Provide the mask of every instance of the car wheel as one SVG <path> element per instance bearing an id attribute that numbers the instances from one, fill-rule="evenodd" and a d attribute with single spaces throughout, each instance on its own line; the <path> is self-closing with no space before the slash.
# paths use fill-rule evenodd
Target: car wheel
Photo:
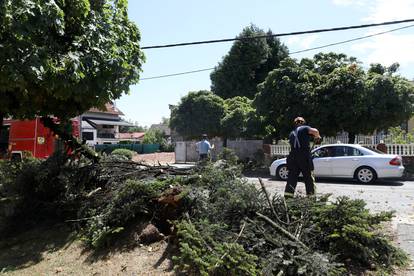
<path id="1" fill-rule="evenodd" d="M 359 183 L 370 184 L 376 181 L 377 177 L 375 170 L 369 167 L 361 167 L 357 169 L 355 173 L 355 177 Z"/>
<path id="2" fill-rule="evenodd" d="M 286 181 L 288 178 L 288 170 L 287 165 L 281 165 L 277 168 L 276 173 L 276 175 L 277 179 Z"/>

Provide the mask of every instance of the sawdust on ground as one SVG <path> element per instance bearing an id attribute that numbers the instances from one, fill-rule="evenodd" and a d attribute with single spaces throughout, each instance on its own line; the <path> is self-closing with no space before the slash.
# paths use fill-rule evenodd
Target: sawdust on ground
<path id="1" fill-rule="evenodd" d="M 133 157 L 133 161 L 138 162 L 144 162 L 151 165 L 158 165 L 159 163 L 162 165 L 171 164 L 175 163 L 175 153 L 173 152 L 156 152 L 158 153 L 144 154 L 137 154 Z"/>

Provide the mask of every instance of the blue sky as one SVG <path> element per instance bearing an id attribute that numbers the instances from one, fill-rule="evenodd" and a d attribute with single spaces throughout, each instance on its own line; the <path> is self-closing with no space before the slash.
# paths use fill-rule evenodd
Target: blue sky
<path id="1" fill-rule="evenodd" d="M 264 0 L 253 1 L 241 0 L 211 0 L 207 1 L 171 0 L 155 0 L 147 1 L 129 0 L 129 16 L 138 26 L 142 35 L 141 46 L 146 46 L 172 43 L 236 37 L 246 26 L 252 23 L 265 30 L 271 29 L 275 33 L 287 32 L 372 23 L 412 18 L 414 17 L 414 0 L 317 0 L 313 1 L 305 0 L 280 1 Z M 169 117 L 170 113 L 168 105 L 175 104 L 190 91 L 210 90 L 210 71 L 192 74 L 151 80 L 143 80 L 131 87 L 130 95 L 126 95 L 116 101 L 117 106 L 125 113 L 125 118 L 136 121 L 141 125 L 149 125 L 160 122 L 162 117 Z M 387 65 L 397 61 L 401 64 L 400 74 L 410 79 L 414 79 L 414 27 L 360 41 L 291 56 L 297 58 L 310 57 L 321 51 L 341 52 L 358 58 L 367 66 L 374 61 Z M 145 50 L 146 59 L 141 78 L 201 69 L 215 66 L 229 50 L 232 42 L 203 45 Z M 397 25 L 356 30 L 287 37 L 280 38 L 292 52 L 404 26 L 410 23 Z"/>

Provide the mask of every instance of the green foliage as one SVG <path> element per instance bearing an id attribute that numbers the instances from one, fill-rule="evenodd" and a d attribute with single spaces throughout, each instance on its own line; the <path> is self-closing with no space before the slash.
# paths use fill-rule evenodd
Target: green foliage
<path id="1" fill-rule="evenodd" d="M 83 191 L 95 188 L 99 183 L 94 170 L 95 166 L 88 161 L 81 158 L 76 161 L 70 160 L 66 154 L 62 152 L 57 152 L 47 160 L 29 159 L 23 159 L 23 162 L 18 163 L 7 161 L 2 162 L 0 166 L 0 195 L 4 197 L 16 198 L 16 211 L 6 228 L 9 232 L 18 227 L 29 227 L 32 223 L 36 224 L 42 221 L 47 220 L 61 219 L 62 217 L 75 215 L 79 204 L 77 200 L 83 196 Z"/>
<path id="2" fill-rule="evenodd" d="M 113 150 L 111 154 L 114 155 L 118 155 L 123 156 L 129 160 L 132 160 L 132 158 L 135 153 L 136 152 L 126 149 L 118 148 L 120 149 L 117 149 Z"/>
<path id="3" fill-rule="evenodd" d="M 354 58 L 341 54 L 330 53 L 324 54 L 316 54 L 313 59 L 303 59 L 299 62 L 291 59 L 286 59 L 280 63 L 279 68 L 270 72 L 265 81 L 259 85 L 259 91 L 253 103 L 259 115 L 264 116 L 266 125 L 273 127 L 275 131 L 271 136 L 277 138 L 282 138 L 287 136 L 291 129 L 293 119 L 298 116 L 304 116 L 310 124 L 317 127 L 323 135 L 335 135 L 343 130 L 349 133 L 351 142 L 355 134 L 361 133 L 366 134 L 379 130 L 383 130 L 409 119 L 414 111 L 414 86 L 407 80 L 399 76 L 393 75 L 398 68 L 396 64 L 387 69 L 379 64 L 373 65 L 366 73 L 362 68 L 359 61 Z"/>
<path id="4" fill-rule="evenodd" d="M 176 270 L 188 273 L 214 273 L 209 270 L 217 254 L 216 244 L 225 244 L 232 243 L 240 245 L 247 254 L 257 256 L 256 267 L 260 274 L 275 275 L 282 273 L 286 275 L 345 275 L 347 265 L 359 267 L 363 270 L 376 267 L 378 274 L 385 275 L 392 272 L 392 267 L 406 264 L 407 256 L 400 250 L 394 247 L 386 236 L 381 233 L 381 223 L 390 220 L 392 213 L 370 214 L 362 200 L 352 200 L 348 198 L 339 198 L 329 203 L 329 195 L 318 198 L 296 198 L 285 203 L 283 198 L 276 195 L 271 199 L 274 212 L 267 202 L 265 195 L 253 185 L 239 179 L 226 168 L 217 164 L 206 165 L 199 173 L 199 177 L 192 183 L 193 187 L 187 196 L 192 207 L 190 220 L 186 219 L 177 223 L 179 239 L 180 253 L 175 259 Z M 277 228 L 258 217 L 259 212 L 273 221 Z M 290 237 L 280 229 L 284 229 L 295 237 Z"/>
<path id="5" fill-rule="evenodd" d="M 137 125 L 131 126 L 120 126 L 119 128 L 119 132 L 122 133 L 128 133 L 141 132 L 145 132 L 147 131 L 147 127 L 136 124 Z"/>
<path id="6" fill-rule="evenodd" d="M 190 92 L 188 96 L 182 98 L 181 102 L 173 111 L 171 122 L 171 127 L 176 129 L 179 133 L 187 138 L 199 138 L 203 133 L 207 133 L 211 136 L 223 136 L 229 138 L 239 138 L 244 137 L 251 138 L 264 136 L 266 132 L 265 130 L 263 117 L 257 115 L 255 109 L 252 105 L 252 100 L 242 96 L 238 96 L 224 100 L 218 96 L 205 91 L 201 91 L 197 93 Z"/>
<path id="7" fill-rule="evenodd" d="M 236 155 L 234 151 L 228 148 L 223 148 L 223 150 L 219 153 L 218 158 L 218 159 L 225 160 L 231 164 L 234 165 L 236 165 L 239 159 L 237 155 Z"/>
<path id="8" fill-rule="evenodd" d="M 257 136 L 261 136 L 264 132 L 261 117 L 257 116 L 255 108 L 252 105 L 252 101 L 246 97 L 237 96 L 225 100 L 225 112 L 224 116 L 221 120 L 221 125 L 222 131 L 224 136 L 230 138 L 239 138 L 243 137 L 252 138 Z"/>
<path id="9" fill-rule="evenodd" d="M 87 0 L 43 1 L 21 0 L 23 1 L 0 1 L 0 63 L 2 67 L 0 74 L 0 116 L 19 118 L 30 118 L 36 115 L 45 116 L 52 114 L 62 119 L 67 119 L 77 116 L 92 107 L 103 107 L 105 103 L 118 98 L 129 91 L 129 86 L 138 82 L 139 74 L 144 57 L 139 45 L 140 33 L 135 24 L 128 19 L 126 0 L 116 1 L 110 0 L 91 1 Z"/>
<path id="10" fill-rule="evenodd" d="M 84 227 L 83 239 L 87 245 L 96 248 L 102 247 L 106 245 L 134 219 L 141 220 L 146 217 L 151 216 L 156 204 L 153 200 L 172 183 L 165 181 L 160 181 L 156 180 L 152 181 L 127 180 L 118 186 L 113 198 L 96 206 L 85 209 L 82 215 L 88 217 L 92 217 Z"/>
<path id="11" fill-rule="evenodd" d="M 229 52 L 223 59 L 211 74 L 211 78 L 212 84 L 211 89 L 217 95 L 225 99 L 237 96 L 244 96 L 248 98 L 253 99 L 257 91 L 256 86 L 266 78 L 268 72 L 277 67 L 280 61 L 288 56 L 288 50 L 286 46 L 282 44 L 278 38 L 272 37 L 257 39 L 248 39 L 257 36 L 272 35 L 271 31 L 267 33 L 252 24 L 242 30 L 238 38 L 245 38 L 245 40 L 237 40 L 233 45 Z"/>
<path id="12" fill-rule="evenodd" d="M 367 75 L 366 86 L 368 97 L 366 101 L 366 105 L 368 109 L 366 112 L 367 123 L 371 129 L 376 129 L 385 130 L 390 127 L 398 125 L 407 120 L 412 116 L 414 109 L 414 96 L 414 85 L 407 80 L 401 77 L 388 74 L 381 75 L 381 74 L 372 73 Z"/>
<path id="13" fill-rule="evenodd" d="M 255 256 L 246 252 L 242 246 L 236 243 L 218 242 L 211 238 L 216 235 L 221 233 L 222 229 L 226 225 L 210 224 L 208 220 L 200 220 L 194 224 L 184 220 L 177 223 L 177 235 L 179 239 L 180 249 L 179 247 L 180 255 L 172 257 L 176 264 L 175 270 L 188 274 L 193 275 L 256 275 L 260 273 L 256 264 L 258 258 Z M 197 228 L 203 229 L 202 233 Z"/>
<path id="14" fill-rule="evenodd" d="M 165 134 L 161 131 L 157 129 L 151 129 L 146 132 L 142 142 L 144 144 L 161 144 L 165 143 Z"/>
<path id="15" fill-rule="evenodd" d="M 0 160 L 0 196 L 5 197 L 14 196 L 20 193 L 25 191 L 27 188 L 27 184 L 23 180 L 26 174 L 31 174 L 34 176 L 38 169 L 41 161 L 34 159 L 23 159 L 22 162 L 12 162 L 5 160 Z"/>
<path id="16" fill-rule="evenodd" d="M 160 146 L 160 151 L 165 152 L 173 152 L 175 148 L 173 144 L 166 139 L 165 134 L 164 132 L 158 129 L 149 129 L 145 134 L 144 138 L 142 142 L 144 144 L 159 144 Z"/>
<path id="17" fill-rule="evenodd" d="M 258 114 L 264 117 L 266 124 L 274 127 L 278 133 L 273 133 L 272 136 L 280 138 L 288 135 L 292 128 L 293 119 L 298 116 L 302 116 L 311 121 L 313 117 L 311 115 L 313 111 L 313 92 L 320 83 L 320 75 L 307 68 L 302 66 L 292 59 L 284 59 L 281 63 L 279 68 L 271 71 L 265 81 L 259 85 L 259 92 L 256 96 L 254 103 Z"/>
<path id="18" fill-rule="evenodd" d="M 389 128 L 387 132 L 388 132 L 390 138 L 384 140 L 385 143 L 394 144 L 407 144 L 414 143 L 414 135 L 412 132 L 408 132 L 408 133 L 399 126 L 397 127 L 393 127 Z"/>
<path id="19" fill-rule="evenodd" d="M 314 105 L 316 108 L 312 116 L 312 120 L 318 127 L 321 132 L 325 135 L 334 136 L 340 131 L 346 131 L 353 134 L 364 133 L 369 130 L 367 128 L 367 121 L 355 118 L 361 118 L 365 113 L 367 96 L 365 86 L 365 72 L 355 64 L 344 64 L 332 70 L 329 74 L 323 75 L 321 85 L 315 91 Z"/>
<path id="20" fill-rule="evenodd" d="M 187 138 L 199 138 L 202 134 L 206 133 L 210 136 L 220 136 L 222 132 L 220 122 L 225 112 L 224 102 L 222 98 L 208 91 L 200 91 L 196 92 L 191 92 L 186 96 L 182 98 L 178 106 L 172 110 L 172 115 L 170 121 L 170 126 L 180 134 Z"/>
<path id="21" fill-rule="evenodd" d="M 19 206 L 20 216 L 14 219 L 24 223 L 30 218 L 38 221 L 43 218 L 38 214 L 48 210 L 48 217 L 60 213 L 62 218 L 77 218 L 77 224 L 87 245 L 94 248 L 106 246 L 127 228 L 137 222 L 153 222 L 170 226 L 169 221 L 175 221 L 179 252 L 173 259 L 176 271 L 191 274 L 216 275 L 330 275 L 346 275 L 346 269 L 357 267 L 361 270 L 372 269 L 379 275 L 391 274 L 394 266 L 404 266 L 407 262 L 407 255 L 392 245 L 389 238 L 381 233 L 381 223 L 391 220 L 392 212 L 370 214 L 362 200 L 352 200 L 345 197 L 329 200 L 329 196 L 297 198 L 286 201 L 279 194 L 269 198 L 265 192 L 241 177 L 240 167 L 233 162 L 222 160 L 195 168 L 190 175 L 179 177 L 158 176 L 164 169 L 157 168 L 150 173 L 151 167 L 140 168 L 136 164 L 126 161 L 118 162 L 114 156 L 105 156 L 97 163 L 91 163 L 84 160 L 70 160 L 64 155 L 57 155 L 45 161 L 28 160 L 21 163 L 0 162 L 0 183 L 5 183 L 0 188 L 0 196 L 17 196 L 22 198 Z"/>
<path id="22" fill-rule="evenodd" d="M 338 256 L 339 261 L 351 260 L 352 265 L 358 264 L 368 267 L 374 265 L 379 268 L 386 270 L 395 265 L 404 265 L 408 261 L 407 257 L 401 250 L 394 247 L 380 231 L 380 223 L 390 221 L 392 217 L 392 212 L 384 212 L 377 214 L 370 214 L 368 209 L 365 208 L 366 204 L 363 200 L 352 200 L 346 197 L 340 197 L 330 205 L 326 205 L 315 208 L 314 221 L 320 234 L 318 238 L 319 242 L 315 245 L 318 249 L 329 252 Z"/>

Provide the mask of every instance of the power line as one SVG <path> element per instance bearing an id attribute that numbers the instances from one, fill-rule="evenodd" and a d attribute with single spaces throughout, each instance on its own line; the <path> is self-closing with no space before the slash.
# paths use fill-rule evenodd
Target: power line
<path id="1" fill-rule="evenodd" d="M 355 38 L 338 42 L 334 43 L 332 43 L 316 47 L 306 49 L 297 51 L 290 53 L 291 54 L 295 54 L 310 51 L 319 49 L 332 46 L 343 44 L 347 43 L 364 39 L 368 38 L 385 34 L 400 30 L 413 27 L 414 25 L 413 23 L 412 25 L 410 25 L 394 29 L 373 34 Z"/>
<path id="2" fill-rule="evenodd" d="M 328 47 L 347 43 L 364 39 L 381 35 L 397 31 L 403 29 L 414 27 L 413 23 L 412 25 L 410 25 L 398 28 L 369 35 L 359 37 L 351 39 L 333 43 L 306 49 L 293 52 L 289 53 L 291 55 L 310 51 L 324 48 Z M 209 67 L 211 68 L 197 69 L 199 70 L 186 71 L 178 73 L 169 74 L 150 77 L 148 77 L 140 79 L 141 80 L 146 80 L 162 78 L 181 75 L 189 74 L 206 71 L 212 70 L 216 67 Z M 243 65 L 242 63 L 241 66 Z"/>
<path id="3" fill-rule="evenodd" d="M 160 45 L 141 47 L 143 50 L 147 49 L 166 48 L 183 46 L 205 44 L 217 43 L 234 41 L 238 40 L 239 41 L 245 41 L 263 38 L 277 37 L 306 34 L 311 34 L 316 33 L 337 31 L 355 29 L 365 28 L 378 26 L 382 26 L 396 24 L 406 23 L 410 22 L 414 22 L 414 19 L 404 19 L 406 20 L 390 21 L 385 22 L 369 24 L 340 27 L 320 29 L 304 31 L 292 32 L 276 34 L 250 37 L 240 37 L 224 39 L 210 40 L 190 42 L 179 43 L 173 44 Z"/>

